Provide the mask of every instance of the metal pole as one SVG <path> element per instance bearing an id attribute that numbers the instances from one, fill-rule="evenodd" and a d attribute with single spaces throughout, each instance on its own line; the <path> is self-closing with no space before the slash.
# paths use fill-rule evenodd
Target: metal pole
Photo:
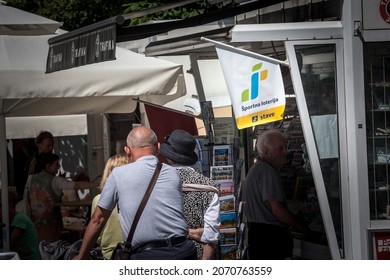
<path id="1" fill-rule="evenodd" d="M 217 47 L 237 53 L 247 56 L 266 61 L 271 63 L 278 64 L 282 65 L 283 66 L 289 67 L 289 63 L 263 55 L 249 51 L 231 46 L 231 45 L 226 44 L 216 41 L 204 37 L 200 37 L 202 41 L 206 41 L 212 43 Z"/>
<path id="2" fill-rule="evenodd" d="M 0 225 L 0 228 L 2 231 L 2 242 L 3 246 L 2 250 L 9 251 L 10 247 L 9 240 L 9 222 L 8 199 L 8 183 L 7 160 L 7 153 L 6 130 L 6 126 L 4 108 L 3 110 L 4 104 L 4 100 L 0 99 L 0 157 L 0 166 L 1 186 L 1 190 L 2 198 L 1 202 L 2 206 L 2 220 L 5 225 L 3 229 Z"/>
<path id="3" fill-rule="evenodd" d="M 202 82 L 199 68 L 198 63 L 198 57 L 196 54 L 193 53 L 189 54 L 191 63 L 191 65 L 192 73 L 194 78 L 195 84 L 199 99 L 200 104 L 207 101 L 206 100 L 206 99 Z M 206 129 L 206 133 L 209 140 L 209 143 L 214 143 L 214 135 L 212 127 L 212 123 L 208 123 L 207 120 L 204 119 Z M 207 115 L 211 112 L 204 112 L 202 107 L 202 116 Z M 208 109 L 212 110 L 212 107 Z"/>

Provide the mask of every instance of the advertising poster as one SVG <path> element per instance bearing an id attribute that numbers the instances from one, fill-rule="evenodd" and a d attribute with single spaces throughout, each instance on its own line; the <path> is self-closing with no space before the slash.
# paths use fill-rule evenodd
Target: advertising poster
<path id="1" fill-rule="evenodd" d="M 390 260 L 390 232 L 374 232 L 373 235 L 373 258 L 377 260 Z"/>

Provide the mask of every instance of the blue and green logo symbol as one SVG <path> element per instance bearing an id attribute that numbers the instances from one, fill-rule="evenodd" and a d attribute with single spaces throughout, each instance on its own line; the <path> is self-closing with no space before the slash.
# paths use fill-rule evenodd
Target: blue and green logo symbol
<path id="1" fill-rule="evenodd" d="M 268 70 L 261 70 L 263 63 L 259 63 L 259 64 L 254 65 L 252 69 L 251 84 L 251 88 L 249 89 L 245 89 L 242 93 L 242 97 L 241 101 L 244 102 L 255 99 L 259 96 L 260 88 L 260 82 L 266 80 L 268 76 Z"/>

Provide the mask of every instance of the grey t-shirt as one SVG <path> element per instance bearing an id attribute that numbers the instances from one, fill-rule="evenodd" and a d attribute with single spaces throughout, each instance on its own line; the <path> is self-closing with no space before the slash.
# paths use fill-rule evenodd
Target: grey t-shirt
<path id="1" fill-rule="evenodd" d="M 140 245 L 151 241 L 163 239 L 175 236 L 187 236 L 188 229 L 183 212 L 183 204 L 181 180 L 178 173 L 175 168 L 165 164 L 163 164 L 161 171 L 155 186 L 138 223 L 132 242 L 134 246 Z M 119 219 L 121 224 L 124 240 L 127 239 L 128 234 L 136 212 L 144 195 L 155 169 L 158 159 L 154 156 L 144 156 L 136 161 L 126 165 L 114 168 L 104 187 L 99 201 L 98 206 L 105 209 L 110 210 L 114 209 L 118 197 L 119 207 Z"/>
<path id="2" fill-rule="evenodd" d="M 280 221 L 275 218 L 271 211 L 268 201 L 270 198 L 281 202 L 285 204 L 284 194 L 280 180 L 280 177 L 277 170 L 264 160 L 259 159 L 250 169 L 246 177 L 243 192 L 243 196 L 246 203 L 244 208 L 244 212 L 249 223 L 250 222 L 272 224 L 280 226 L 284 226 Z"/>

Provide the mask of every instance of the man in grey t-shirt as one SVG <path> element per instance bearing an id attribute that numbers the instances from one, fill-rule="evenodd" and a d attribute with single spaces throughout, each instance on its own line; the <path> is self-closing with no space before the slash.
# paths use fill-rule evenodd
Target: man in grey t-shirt
<path id="1" fill-rule="evenodd" d="M 86 230 L 79 254 L 75 259 L 87 259 L 92 248 L 118 200 L 120 222 L 124 240 L 126 240 L 136 212 L 145 193 L 156 167 L 158 160 L 156 156 L 159 149 L 156 135 L 151 129 L 141 126 L 132 130 L 128 136 L 125 151 L 129 158 L 131 163 L 115 168 L 107 180 L 91 220 Z M 196 259 L 196 249 L 192 242 L 187 239 L 188 229 L 183 212 L 183 206 L 181 182 L 178 172 L 171 166 L 163 164 L 162 168 L 154 188 L 137 225 L 132 242 L 136 252 L 130 259 Z"/>
<path id="2" fill-rule="evenodd" d="M 262 133 L 259 137 L 257 143 L 257 147 L 260 158 L 250 169 L 247 175 L 243 192 L 244 198 L 246 202 L 244 210 L 248 223 L 248 253 L 249 259 L 284 259 L 292 257 L 292 240 L 289 234 L 289 226 L 301 232 L 302 226 L 288 210 L 286 204 L 284 192 L 280 181 L 279 170 L 287 161 L 287 153 L 286 140 L 283 134 L 277 130 L 269 130 Z"/>

